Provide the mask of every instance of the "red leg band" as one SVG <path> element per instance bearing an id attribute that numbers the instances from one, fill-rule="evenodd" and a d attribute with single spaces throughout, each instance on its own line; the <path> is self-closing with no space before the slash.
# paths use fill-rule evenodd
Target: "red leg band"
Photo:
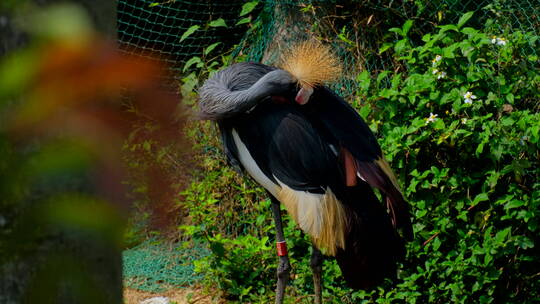
<path id="1" fill-rule="evenodd" d="M 281 241 L 276 243 L 277 251 L 278 256 L 286 256 L 287 254 L 287 246 L 285 241 Z"/>

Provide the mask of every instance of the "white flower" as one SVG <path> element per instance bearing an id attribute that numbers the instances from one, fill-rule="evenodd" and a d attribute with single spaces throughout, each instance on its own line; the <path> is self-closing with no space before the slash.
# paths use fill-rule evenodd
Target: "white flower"
<path id="1" fill-rule="evenodd" d="M 503 46 L 507 44 L 507 40 L 504 38 L 500 37 L 492 36 L 491 43 L 494 44 L 498 45 Z"/>
<path id="2" fill-rule="evenodd" d="M 462 118 L 461 121 L 462 124 L 466 124 L 467 122 L 467 118 Z"/>
<path id="3" fill-rule="evenodd" d="M 467 91 L 463 96 L 465 100 L 463 101 L 468 104 L 472 104 L 473 100 L 477 98 L 472 92 Z"/>
<path id="4" fill-rule="evenodd" d="M 431 122 L 433 122 L 437 120 L 438 114 L 436 114 L 430 113 L 430 115 L 427 119 L 426 117 L 426 124 L 427 124 Z"/>
<path id="5" fill-rule="evenodd" d="M 433 69 L 432 73 L 433 75 L 437 75 L 437 79 L 445 78 L 447 74 L 443 71 L 439 71 L 438 69 Z"/>
<path id="6" fill-rule="evenodd" d="M 446 77 L 447 73 L 446 75 L 446 72 L 442 71 L 438 73 L 437 78 L 437 79 L 441 79 Z"/>
<path id="7" fill-rule="evenodd" d="M 436 56 L 432 61 L 432 65 L 435 66 L 439 63 L 438 62 L 442 60 L 442 56 L 438 55 L 436 55 Z"/>

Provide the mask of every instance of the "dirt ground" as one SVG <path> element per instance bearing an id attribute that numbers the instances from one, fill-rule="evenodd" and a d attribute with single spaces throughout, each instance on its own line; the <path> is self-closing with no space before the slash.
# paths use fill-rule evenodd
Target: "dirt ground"
<path id="1" fill-rule="evenodd" d="M 133 289 L 126 288 L 124 291 L 124 304 L 138 304 L 142 301 L 150 298 L 157 297 L 168 297 L 170 302 L 170 303 L 181 304 L 201 304 L 224 303 L 217 300 L 213 301 L 211 296 L 204 294 L 201 288 L 186 288 L 172 289 L 168 291 L 159 293 L 155 293 L 145 292 Z"/>

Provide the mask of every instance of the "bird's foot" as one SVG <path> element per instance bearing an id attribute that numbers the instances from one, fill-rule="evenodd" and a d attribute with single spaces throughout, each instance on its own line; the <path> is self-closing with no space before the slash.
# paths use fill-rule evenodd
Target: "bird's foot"
<path id="1" fill-rule="evenodd" d="M 286 286 L 288 282 L 290 274 L 291 267 L 290 265 L 288 256 L 279 256 L 279 263 L 277 271 L 277 282 L 276 295 L 276 299 L 275 304 L 282 304 L 284 296 Z"/>

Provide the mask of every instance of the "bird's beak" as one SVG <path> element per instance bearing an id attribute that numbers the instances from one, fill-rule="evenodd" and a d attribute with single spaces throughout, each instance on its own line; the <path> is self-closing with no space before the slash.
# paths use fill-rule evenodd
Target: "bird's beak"
<path id="1" fill-rule="evenodd" d="M 314 91 L 312 87 L 308 86 L 302 86 L 298 92 L 295 98 L 295 100 L 298 104 L 302 105 L 306 104 L 309 100 L 309 99 L 313 92 Z"/>

